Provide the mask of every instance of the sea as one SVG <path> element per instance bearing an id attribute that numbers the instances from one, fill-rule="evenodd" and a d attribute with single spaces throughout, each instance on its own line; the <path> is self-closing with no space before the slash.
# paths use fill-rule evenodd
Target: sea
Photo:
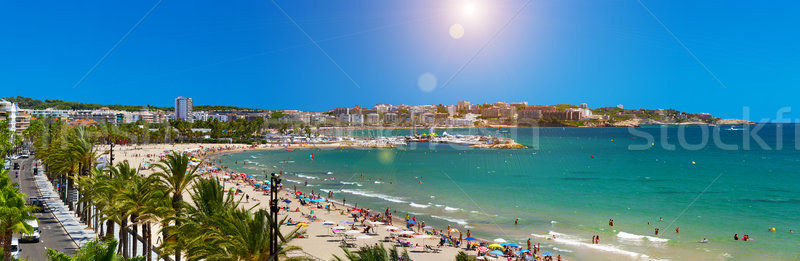
<path id="1" fill-rule="evenodd" d="M 705 126 L 701 125 L 642 126 L 637 128 L 547 127 L 523 127 L 509 128 L 336 130 L 326 133 L 362 137 L 409 135 L 481 135 L 511 138 L 529 147 L 524 149 L 480 149 L 440 143 L 413 143 L 393 149 L 311 149 L 256 151 L 219 155 L 217 160 L 237 171 L 258 176 L 273 172 L 283 172 L 283 185 L 305 191 L 325 194 L 332 190 L 334 200 L 381 211 L 390 208 L 400 217 L 409 215 L 437 228 L 455 227 L 465 234 L 468 229 L 473 236 L 489 240 L 500 238 L 522 245 L 529 239 L 546 251 L 573 260 L 800 260 L 800 233 L 790 233 L 800 228 L 800 125 L 788 124 Z M 599 236 L 599 244 L 592 244 L 593 235 Z M 751 241 L 741 241 L 743 235 L 749 235 Z"/>

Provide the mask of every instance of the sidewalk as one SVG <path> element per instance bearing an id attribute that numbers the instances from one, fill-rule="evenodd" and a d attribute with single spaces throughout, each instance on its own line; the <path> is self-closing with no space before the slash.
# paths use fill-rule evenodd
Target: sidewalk
<path id="1" fill-rule="evenodd" d="M 81 223 L 80 223 L 74 212 L 69 210 L 67 206 L 61 201 L 53 186 L 47 178 L 43 170 L 37 175 L 35 175 L 36 184 L 43 199 L 52 213 L 70 237 L 80 248 L 90 241 L 97 238 L 97 235 L 91 230 L 85 229 L 88 227 Z"/>

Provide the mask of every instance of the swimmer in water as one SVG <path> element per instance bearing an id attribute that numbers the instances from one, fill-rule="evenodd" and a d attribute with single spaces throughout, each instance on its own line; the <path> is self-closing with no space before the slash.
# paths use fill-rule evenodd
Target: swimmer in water
<path id="1" fill-rule="evenodd" d="M 514 222 L 516 226 L 517 224 L 518 226 L 518 218 L 516 218 Z"/>
<path id="2" fill-rule="evenodd" d="M 707 243 L 710 241 L 708 239 L 704 238 L 703 239 L 703 240 L 697 242 L 700 243 Z"/>

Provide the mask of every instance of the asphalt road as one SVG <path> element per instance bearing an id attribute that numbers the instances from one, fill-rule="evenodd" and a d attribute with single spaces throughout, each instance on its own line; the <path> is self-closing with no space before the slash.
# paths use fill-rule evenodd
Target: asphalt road
<path id="1" fill-rule="evenodd" d="M 20 249 L 21 247 L 20 257 L 30 260 L 46 260 L 46 249 L 51 248 L 61 251 L 69 255 L 74 255 L 79 249 L 60 224 L 50 212 L 43 213 L 34 213 L 39 220 L 40 240 L 38 243 L 34 243 L 20 242 Z M 29 197 L 41 197 L 36 186 L 33 174 L 33 157 L 26 159 L 19 159 L 14 161 L 20 164 L 20 170 L 13 169 L 13 161 L 12 164 L 12 169 L 8 172 L 14 182 L 19 183 L 21 192 L 25 193 Z M 19 179 L 15 175 L 16 170 L 19 172 Z"/>

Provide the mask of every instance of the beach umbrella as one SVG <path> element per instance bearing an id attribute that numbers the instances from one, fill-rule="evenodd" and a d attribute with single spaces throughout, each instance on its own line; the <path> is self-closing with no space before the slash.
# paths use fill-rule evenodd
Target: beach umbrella
<path id="1" fill-rule="evenodd" d="M 458 231 L 456 228 L 452 228 L 447 232 L 455 233 L 459 233 L 459 229 Z"/>
<path id="2" fill-rule="evenodd" d="M 552 256 L 553 254 L 549 252 L 545 252 L 540 255 L 548 256 Z"/>
<path id="3" fill-rule="evenodd" d="M 366 235 L 359 235 L 361 236 L 357 236 L 356 239 L 368 239 L 372 238 L 372 236 Z"/>
<path id="4" fill-rule="evenodd" d="M 501 246 L 512 247 L 518 247 L 520 246 L 514 243 L 504 243 L 500 245 L 503 245 Z"/>
<path id="5" fill-rule="evenodd" d="M 501 238 L 497 238 L 493 240 L 493 242 L 500 243 L 506 243 L 507 241 Z"/>
<path id="6" fill-rule="evenodd" d="M 260 186 L 261 185 L 260 181 L 259 183 L 254 183 L 255 186 Z"/>
<path id="7" fill-rule="evenodd" d="M 521 250 L 516 253 L 522 254 L 520 253 L 527 253 L 525 252 L 529 253 L 532 251 L 525 249 L 523 250 Z"/>
<path id="8" fill-rule="evenodd" d="M 321 198 L 317 199 L 310 200 L 310 202 L 321 202 L 325 200 Z"/>
<path id="9" fill-rule="evenodd" d="M 361 233 L 360 231 L 356 230 L 349 230 L 344 232 L 346 233 L 344 234 L 357 234 Z"/>
<path id="10" fill-rule="evenodd" d="M 349 211 L 360 211 L 362 210 L 358 208 L 354 208 Z"/>
<path id="11" fill-rule="evenodd" d="M 430 226 L 427 226 L 423 227 L 423 229 L 432 229 L 434 228 Z"/>
<path id="12" fill-rule="evenodd" d="M 481 246 L 482 247 L 478 247 L 476 250 L 480 253 L 484 253 L 489 251 L 489 248 Z"/>
<path id="13" fill-rule="evenodd" d="M 414 238 L 427 239 L 431 238 L 434 236 L 426 235 L 417 235 L 413 237 L 416 237 Z"/>
<path id="14" fill-rule="evenodd" d="M 375 221 L 377 222 L 370 222 L 370 224 L 375 225 L 382 225 L 386 223 L 382 222 L 379 222 Z"/>
<path id="15" fill-rule="evenodd" d="M 285 199 L 287 200 L 284 200 L 282 201 L 288 204 L 292 202 L 291 200 Z"/>
<path id="16" fill-rule="evenodd" d="M 388 226 L 384 228 L 388 231 L 397 230 L 400 228 L 393 226 Z"/>
<path id="17" fill-rule="evenodd" d="M 303 194 L 303 192 L 301 191 L 295 191 L 295 194 Z"/>
<path id="18" fill-rule="evenodd" d="M 354 222 L 345 220 L 339 222 L 343 223 L 350 224 L 352 224 L 350 225 L 354 224 Z"/>
<path id="19" fill-rule="evenodd" d="M 335 230 L 343 230 L 348 228 L 344 226 L 335 226 L 337 227 L 333 227 L 330 229 Z"/>
<path id="20" fill-rule="evenodd" d="M 322 225 L 335 225 L 336 223 L 337 222 L 330 221 L 326 221 L 322 223 L 324 224 Z"/>
<path id="21" fill-rule="evenodd" d="M 418 223 L 412 220 L 407 220 L 406 223 L 412 224 L 416 225 Z"/>
<path id="22" fill-rule="evenodd" d="M 499 256 L 504 256 L 504 253 L 503 252 L 498 250 L 494 250 L 494 251 L 489 252 L 489 254 Z"/>
<path id="23" fill-rule="evenodd" d="M 298 223 L 294 226 L 299 227 L 308 227 L 309 225 L 309 224 L 302 222 L 300 223 Z"/>
<path id="24" fill-rule="evenodd" d="M 415 234 L 415 232 L 411 231 L 402 231 L 397 234 L 404 235 L 408 235 Z"/>
<path id="25" fill-rule="evenodd" d="M 479 240 L 473 237 L 468 237 L 463 240 L 472 241 Z"/>
<path id="26" fill-rule="evenodd" d="M 501 248 L 501 249 L 505 247 L 499 244 L 492 244 L 487 247 L 492 248 Z"/>

